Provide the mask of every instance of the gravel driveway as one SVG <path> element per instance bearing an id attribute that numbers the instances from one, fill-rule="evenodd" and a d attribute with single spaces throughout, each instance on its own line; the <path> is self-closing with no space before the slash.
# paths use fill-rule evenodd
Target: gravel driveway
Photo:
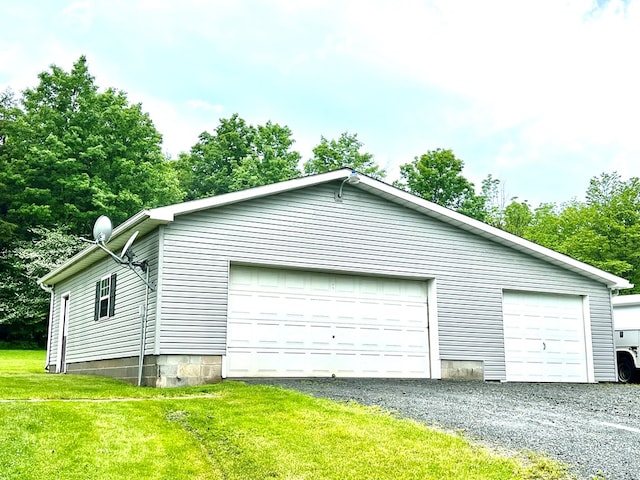
<path id="1" fill-rule="evenodd" d="M 505 447 L 511 450 L 528 450 L 545 453 L 573 467 L 576 474 L 583 479 L 590 479 L 599 474 L 609 479 L 622 480 L 640 479 L 640 385 L 604 384 L 536 384 L 438 381 L 434 380 L 314 379 L 310 380 L 271 379 L 247 382 L 280 386 L 316 396 L 345 401 L 352 400 L 368 405 L 377 405 L 425 423 L 463 431 L 471 438 L 493 446 Z"/>

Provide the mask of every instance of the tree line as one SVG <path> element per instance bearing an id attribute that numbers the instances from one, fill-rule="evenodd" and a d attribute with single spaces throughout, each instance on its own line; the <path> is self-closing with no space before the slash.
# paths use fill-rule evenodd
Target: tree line
<path id="1" fill-rule="evenodd" d="M 144 209 L 211 196 L 347 167 L 385 182 L 387 175 L 353 132 L 343 132 L 336 140 L 321 136 L 309 159 L 303 160 L 289 127 L 268 121 L 263 125 L 251 125 L 237 114 L 221 119 L 215 130 L 202 132 L 190 150 L 172 159 L 162 153 L 162 136 L 140 104 L 131 104 L 123 91 L 113 88 L 100 91 L 83 55 L 68 72 L 55 65 L 39 74 L 37 87 L 24 89 L 18 97 L 8 89 L 0 94 L 0 341 L 42 346 L 46 336 L 49 295 L 36 287 L 36 279 L 82 248 L 77 236 L 88 234 L 96 217 L 105 213 L 117 224 Z M 478 188 L 463 175 L 464 163 L 450 150 L 438 148 L 424 152 L 400 167 L 400 178 L 392 185 L 445 207 L 550 248 L 640 284 L 640 179 L 623 180 L 617 173 L 603 173 L 588 184 L 585 201 L 571 200 L 562 204 L 545 204 L 535 207 L 515 197 L 505 200 L 502 182 L 489 174 Z"/>

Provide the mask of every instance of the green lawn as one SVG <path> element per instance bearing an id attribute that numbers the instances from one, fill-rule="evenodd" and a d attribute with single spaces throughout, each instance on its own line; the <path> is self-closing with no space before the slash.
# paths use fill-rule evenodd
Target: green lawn
<path id="1" fill-rule="evenodd" d="M 0 479 L 243 479 L 550 479 L 569 478 L 563 467 L 547 459 L 524 454 L 504 456 L 470 443 L 460 436 L 444 433 L 374 408 L 317 399 L 282 389 L 231 382 L 202 387 L 161 390 L 134 387 L 106 378 L 68 375 L 48 375 L 43 372 L 43 352 L 0 351 Z"/>

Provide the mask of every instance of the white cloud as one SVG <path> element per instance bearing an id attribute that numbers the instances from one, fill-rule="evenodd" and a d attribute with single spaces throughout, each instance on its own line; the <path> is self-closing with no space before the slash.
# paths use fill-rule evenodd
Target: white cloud
<path id="1" fill-rule="evenodd" d="M 581 167 L 586 171 L 605 171 L 615 165 L 621 170 L 640 175 L 636 160 L 640 153 L 640 138 L 637 134 L 637 114 L 640 110 L 640 70 L 637 66 L 635 46 L 640 44 L 640 10 L 635 3 L 624 9 L 616 2 L 612 2 L 598 15 L 590 16 L 591 1 L 561 3 L 553 1 L 520 2 L 506 1 L 460 2 L 442 1 L 427 4 L 420 2 L 368 3 L 367 14 L 363 14 L 357 1 L 347 11 L 351 18 L 342 34 L 358 40 L 353 55 L 384 70 L 422 83 L 428 88 L 456 95 L 467 106 L 448 110 L 443 117 L 450 129 L 466 128 L 485 138 L 508 131 L 513 135 L 502 146 L 496 145 L 495 167 L 514 171 L 527 165 L 562 168 L 562 161 L 570 162 L 569 155 L 582 155 Z"/>
<path id="2" fill-rule="evenodd" d="M 367 2 L 368 8 L 364 13 L 360 2 L 351 2 L 347 12 L 352 21 L 343 22 L 342 38 L 357 38 L 357 46 L 352 53 L 360 58 L 400 75 L 412 76 L 428 85 L 478 101 L 497 110 L 496 120 L 504 122 L 513 117 L 518 121 L 526 112 L 538 113 L 553 105 L 585 99 L 587 94 L 610 84 L 614 75 L 623 74 L 630 85 L 638 76 L 638 70 L 629 57 L 628 45 L 636 44 L 640 37 L 636 13 L 630 10 L 626 17 L 610 14 L 594 20 L 583 18 L 591 2 L 560 4 L 556 2 L 461 2 L 439 1 L 433 7 L 421 2 Z"/>
<path id="3" fill-rule="evenodd" d="M 224 109 L 224 106 L 217 104 L 212 104 L 208 102 L 202 100 L 196 99 L 188 100 L 185 102 L 187 106 L 195 110 L 201 110 L 209 112 L 214 112 L 218 114 L 222 113 Z"/>
<path id="4" fill-rule="evenodd" d="M 56 17 L 56 22 L 58 22 L 66 28 L 71 28 L 84 33 L 89 32 L 93 21 L 93 14 L 92 3 L 89 1 L 77 1 L 66 6 Z"/>
<path id="5" fill-rule="evenodd" d="M 527 168 L 579 168 L 584 169 L 587 177 L 612 168 L 640 176 L 640 135 L 636 134 L 640 104 L 640 73 L 634 49 L 640 42 L 640 6 L 613 0 L 595 15 L 590 15 L 594 0 L 565 1 L 549 0 L 514 1 L 402 0 L 267 1 L 112 1 L 82 0 L 55 4 L 44 2 L 38 7 L 11 7 L 4 32 L 0 32 L 0 88 L 10 85 L 17 91 L 37 83 L 37 74 L 54 62 L 67 70 L 80 54 L 87 53 L 90 70 L 101 87 L 114 86 L 127 91 L 131 102 L 142 102 L 165 138 L 165 149 L 174 154 L 190 148 L 202 131 L 214 129 L 223 112 L 237 112 L 253 125 L 269 120 L 289 125 L 305 158 L 322 134 L 329 137 L 346 130 L 355 131 L 380 163 L 388 163 L 389 171 L 429 148 L 451 148 L 462 156 L 473 175 L 529 176 Z M 398 105 L 391 112 L 380 97 L 393 90 Z M 366 112 L 345 119 L 359 108 Z M 413 97 L 402 95 L 407 84 Z M 365 72 L 369 84 L 361 84 Z"/>
<path id="6" fill-rule="evenodd" d="M 144 111 L 149 113 L 157 129 L 163 136 L 163 150 L 175 158 L 182 152 L 188 152 L 193 145 L 198 141 L 198 136 L 204 131 L 212 131 L 218 124 L 219 117 L 224 107 L 199 100 L 192 100 L 182 103 L 177 103 L 170 100 L 155 97 L 143 92 L 132 91 L 128 96 L 132 103 L 141 102 Z"/>

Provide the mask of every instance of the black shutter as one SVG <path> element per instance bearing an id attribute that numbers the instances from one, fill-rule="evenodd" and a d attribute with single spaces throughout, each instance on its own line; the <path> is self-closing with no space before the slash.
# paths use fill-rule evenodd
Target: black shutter
<path id="1" fill-rule="evenodd" d="M 95 306 L 94 311 L 94 321 L 96 321 L 99 319 L 100 301 L 100 282 L 99 280 L 96 284 Z"/>
<path id="2" fill-rule="evenodd" d="M 109 315 L 108 313 L 109 317 L 110 317 L 114 316 L 115 312 L 116 285 L 116 281 L 117 273 L 116 275 L 115 273 L 111 275 L 110 288 Z"/>

